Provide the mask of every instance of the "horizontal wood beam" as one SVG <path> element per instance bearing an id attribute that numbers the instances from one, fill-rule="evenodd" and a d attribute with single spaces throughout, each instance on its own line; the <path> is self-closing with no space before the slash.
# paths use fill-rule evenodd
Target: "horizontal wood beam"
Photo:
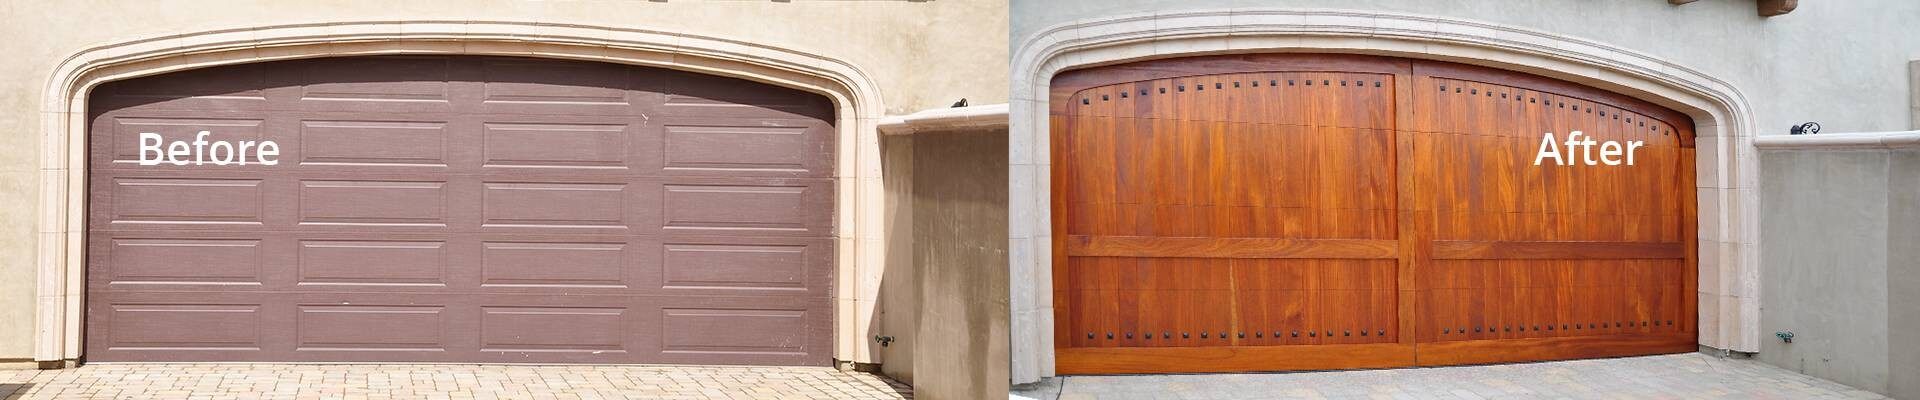
<path id="1" fill-rule="evenodd" d="M 1691 332 L 1660 334 L 1587 336 L 1491 340 L 1472 340 L 1417 343 L 1418 366 L 1461 365 L 1519 362 L 1684 353 L 1697 351 L 1696 333 Z"/>
<path id="2" fill-rule="evenodd" d="M 1207 372 L 1244 372 L 1296 370 L 1361 369 L 1403 367 L 1415 365 L 1413 344 L 1381 343 L 1366 344 L 1263 346 L 1175 347 L 1096 347 L 1056 349 L 1056 368 L 1059 375 L 1182 373 Z"/>
<path id="3" fill-rule="evenodd" d="M 1686 251 L 1683 243 L 1630 242 L 1520 241 L 1434 241 L 1433 246 L 1433 259 L 1684 259 Z"/>
<path id="4" fill-rule="evenodd" d="M 1068 256 L 1111 257 L 1179 257 L 1202 258 L 1268 258 L 1291 259 L 1393 259 L 1398 257 L 1398 240 L 1334 239 L 1221 238 L 1185 237 L 1104 236 L 1074 235 L 1067 238 L 1066 251 Z"/>

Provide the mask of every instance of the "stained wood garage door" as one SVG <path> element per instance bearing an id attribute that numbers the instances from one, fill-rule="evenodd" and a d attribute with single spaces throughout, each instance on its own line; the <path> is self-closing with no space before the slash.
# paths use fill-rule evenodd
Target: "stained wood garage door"
<path id="1" fill-rule="evenodd" d="M 445 57 L 359 57 L 277 62 L 195 70 L 108 84 L 92 92 L 86 359 L 94 361 L 352 361 L 829 364 L 833 259 L 832 105 L 820 96 L 735 79 L 612 64 L 513 58 Z M 186 141 L 204 129 L 212 140 L 274 140 L 283 153 L 277 166 L 137 166 L 142 131 Z"/>
<path id="2" fill-rule="evenodd" d="M 1448 63 L 1343 55 L 1238 55 L 1155 61 L 1063 73 L 1053 81 L 1052 116 L 1055 341 L 1058 371 L 1067 374 L 1338 369 L 1563 359 L 1692 351 L 1695 347 L 1693 123 L 1684 115 L 1624 96 L 1531 75 Z M 1632 166 L 1533 166 L 1542 134 L 1553 132 L 1561 143 L 1572 130 L 1603 141 L 1644 141 Z"/>

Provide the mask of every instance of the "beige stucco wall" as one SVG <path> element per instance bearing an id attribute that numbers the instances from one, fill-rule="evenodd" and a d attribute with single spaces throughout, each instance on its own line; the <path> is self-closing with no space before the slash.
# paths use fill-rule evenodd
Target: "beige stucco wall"
<path id="1" fill-rule="evenodd" d="M 901 343 L 913 349 L 915 397 L 931 399 L 994 399 L 1007 397 L 1009 344 L 1007 243 L 1004 239 L 1007 229 L 1007 135 L 1003 129 L 972 132 L 940 132 L 915 134 L 912 139 L 913 163 L 912 201 L 913 257 L 919 292 L 917 328 L 910 341 Z"/>
<path id="2" fill-rule="evenodd" d="M 0 205 L 0 249 L 0 360 L 22 360 L 34 357 L 37 262 L 35 239 L 41 161 L 45 156 L 41 140 L 42 102 L 61 62 L 95 46 L 198 32 L 279 25 L 404 20 L 498 21 L 643 29 L 743 42 L 812 54 L 846 64 L 872 82 L 879 96 L 878 110 L 890 115 L 946 106 L 963 97 L 976 105 L 1006 101 L 1006 3 L 989 0 L 833 2 L 555 1 L 347 0 L 318 2 L 212 1 L 158 3 L 137 1 L 61 2 L 0 2 L 0 64 L 0 149 Z M 843 320 L 871 320 L 873 306 L 855 315 L 840 315 Z M 863 351 L 850 361 L 878 362 Z M 859 271 L 876 281 L 882 269 Z"/>

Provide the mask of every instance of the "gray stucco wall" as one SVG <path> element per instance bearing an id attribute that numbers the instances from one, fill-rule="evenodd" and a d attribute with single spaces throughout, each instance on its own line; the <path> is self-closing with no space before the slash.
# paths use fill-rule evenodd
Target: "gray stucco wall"
<path id="1" fill-rule="evenodd" d="M 1771 18 L 1758 18 L 1753 0 L 1705 0 L 1676 7 L 1660 0 L 1589 1 L 1585 0 L 1496 1 L 1492 0 L 1115 0 L 1020 0 L 1011 2 L 1013 52 L 1041 29 L 1086 18 L 1174 10 L 1269 7 L 1372 10 L 1479 20 L 1565 34 L 1660 57 L 1727 81 L 1753 102 L 1761 134 L 1784 134 L 1789 125 L 1818 120 L 1828 132 L 1904 131 L 1908 125 L 1907 61 L 1920 58 L 1920 35 L 1912 34 L 1912 24 L 1920 18 L 1920 1 L 1893 0 L 1802 1 L 1793 13 Z"/>
<path id="2" fill-rule="evenodd" d="M 1884 393 L 1888 391 L 1890 346 L 1889 325 L 1889 181 L 1893 169 L 1889 151 L 1779 150 L 1762 152 L 1761 197 L 1761 348 L 1756 357 L 1769 363 L 1852 386 Z M 1795 340 L 1789 344 L 1772 336 L 1776 332 L 1793 332 Z"/>
<path id="3" fill-rule="evenodd" d="M 1896 398 L 1920 399 L 1920 150 L 1893 152 L 1891 162 L 1889 230 L 1888 234 L 1889 260 L 1887 281 L 1889 298 L 1889 367 L 1890 381 L 1887 393 Z"/>

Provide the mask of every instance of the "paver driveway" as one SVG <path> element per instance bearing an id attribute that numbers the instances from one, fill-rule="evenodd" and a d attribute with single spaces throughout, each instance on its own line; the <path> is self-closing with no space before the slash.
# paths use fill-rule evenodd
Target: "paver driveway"
<path id="1" fill-rule="evenodd" d="M 0 398 L 51 399 L 85 398 L 148 399 L 623 399 L 900 399 L 913 397 L 908 387 L 876 375 L 816 367 L 595 366 L 430 365 L 165 364 L 93 364 L 74 369 L 38 371 L 28 370 L 0 371 Z"/>
<path id="2" fill-rule="evenodd" d="M 1275 398 L 1348 399 L 1489 399 L 1501 398 L 1548 399 L 1883 399 L 1880 395 L 1746 359 L 1732 359 L 1695 353 L 1674 355 L 1502 365 L 1302 373 L 1172 375 L 1140 376 L 1074 376 L 1015 389 L 1014 396 L 1045 400 L 1128 399 L 1271 399 Z"/>

